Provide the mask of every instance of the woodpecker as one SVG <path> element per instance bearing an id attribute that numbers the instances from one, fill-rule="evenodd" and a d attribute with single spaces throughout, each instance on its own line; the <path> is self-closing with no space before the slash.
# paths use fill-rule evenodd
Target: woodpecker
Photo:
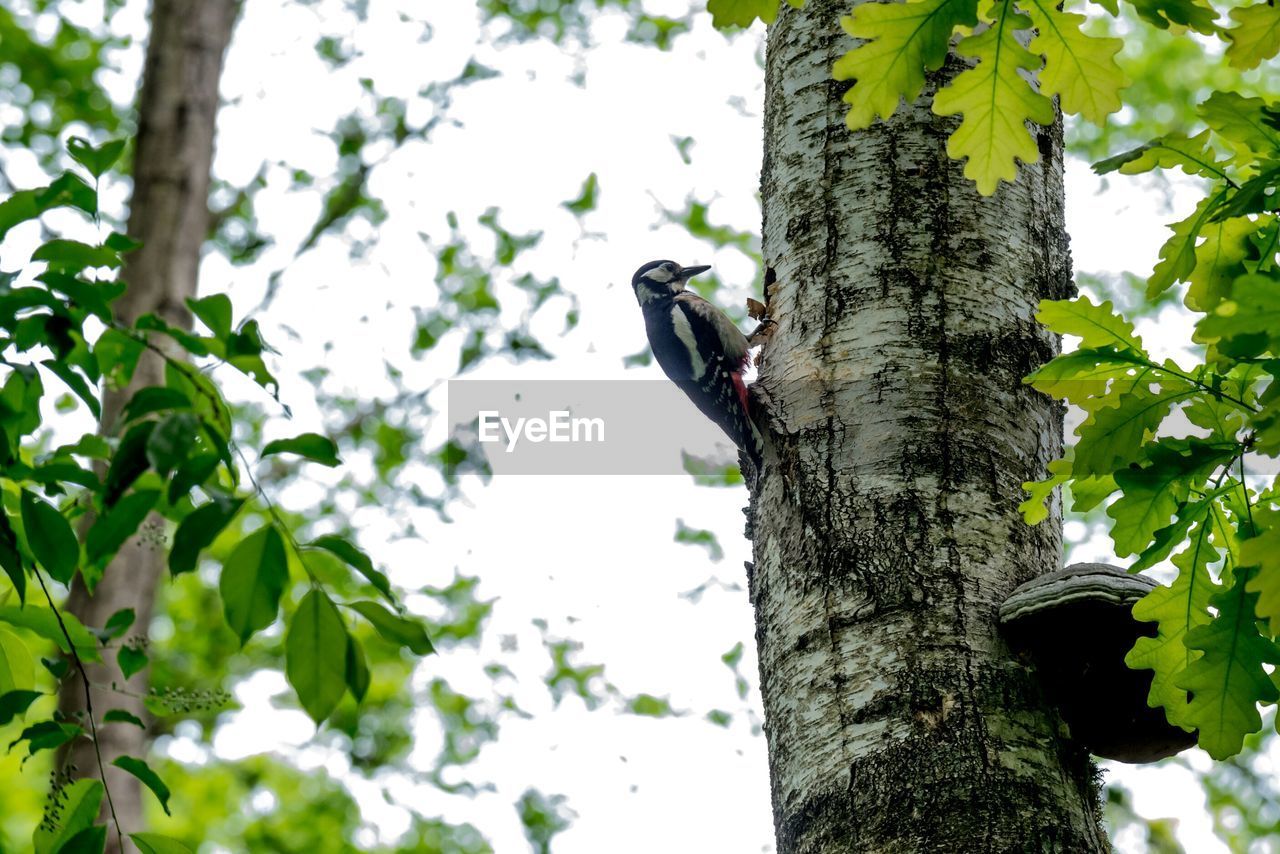
<path id="1" fill-rule="evenodd" d="M 710 269 L 709 265 L 684 267 L 671 260 L 656 260 L 641 266 L 633 276 L 632 285 L 643 315 L 648 339 L 655 357 L 667 376 L 687 395 L 700 411 L 720 427 L 753 464 L 756 483 L 763 471 L 763 441 L 750 415 L 744 374 L 748 365 L 748 339 L 724 313 L 707 301 L 685 289 L 688 279 Z"/>

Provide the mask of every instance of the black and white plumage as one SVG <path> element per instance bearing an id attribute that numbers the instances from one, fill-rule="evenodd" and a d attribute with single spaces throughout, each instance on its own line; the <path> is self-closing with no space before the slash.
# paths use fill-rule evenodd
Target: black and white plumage
<path id="1" fill-rule="evenodd" d="M 711 303 L 685 289 L 688 279 L 707 270 L 709 266 L 684 267 L 670 260 L 657 260 L 643 265 L 633 276 L 632 285 L 644 317 L 648 339 L 655 357 L 669 378 L 684 391 L 701 412 L 718 425 L 751 460 L 757 480 L 763 471 L 763 441 L 750 415 L 748 395 L 743 377 L 748 367 L 748 339 L 726 315 Z"/>

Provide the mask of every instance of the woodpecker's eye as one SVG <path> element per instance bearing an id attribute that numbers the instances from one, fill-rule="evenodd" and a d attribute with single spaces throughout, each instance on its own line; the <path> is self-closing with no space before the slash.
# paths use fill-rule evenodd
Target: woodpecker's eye
<path id="1" fill-rule="evenodd" d="M 674 264 L 668 263 L 663 265 L 664 270 L 669 273 L 673 273 L 675 271 Z"/>

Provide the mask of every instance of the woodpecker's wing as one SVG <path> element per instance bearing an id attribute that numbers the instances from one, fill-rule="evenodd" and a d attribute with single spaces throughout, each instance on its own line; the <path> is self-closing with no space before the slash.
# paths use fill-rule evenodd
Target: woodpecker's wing
<path id="1" fill-rule="evenodd" d="M 736 325 L 720 309 L 694 293 L 683 291 L 675 296 L 674 303 L 683 310 L 691 325 L 698 340 L 704 343 L 703 349 L 708 346 L 713 346 L 717 352 L 723 352 L 730 360 L 745 361 L 749 348 L 746 337 Z M 719 342 L 717 347 L 711 342 Z"/>
<path id="2" fill-rule="evenodd" d="M 746 337 L 727 316 L 712 304 L 691 293 L 683 292 L 675 297 L 671 310 L 675 333 L 690 355 L 689 374 L 687 378 L 668 373 L 702 412 L 724 430 L 737 446 L 747 452 L 759 470 L 762 441 L 748 414 L 748 398 L 743 376 L 746 369 L 749 349 Z"/>

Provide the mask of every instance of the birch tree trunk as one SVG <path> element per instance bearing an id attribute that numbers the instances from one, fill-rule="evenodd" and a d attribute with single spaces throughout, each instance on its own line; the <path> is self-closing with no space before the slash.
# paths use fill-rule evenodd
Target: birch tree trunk
<path id="1" fill-rule="evenodd" d="M 225 53 L 239 6 L 238 0 L 153 0 L 150 33 L 139 100 L 128 233 L 143 246 L 128 256 L 121 277 L 129 286 L 114 308 L 128 322 L 152 312 L 174 325 L 189 329 L 192 321 L 184 300 L 195 295 L 201 250 L 209 229 L 208 200 L 219 82 Z M 77 577 L 66 606 L 87 625 L 102 626 L 113 613 L 125 607 L 135 610 L 134 632 L 145 632 L 152 617 L 157 586 L 164 573 L 164 553 L 134 537 L 121 549 L 91 596 Z M 105 690 L 113 682 L 140 694 L 146 691 L 146 670 L 127 681 L 111 658 L 101 665 L 86 665 L 94 686 L 94 709 L 125 708 L 145 719 L 146 713 L 139 701 Z M 115 813 L 126 833 L 142 827 L 142 792 L 139 780 L 119 769 L 108 767 L 107 780 Z M 104 393 L 103 431 L 113 435 L 122 407 L 136 388 L 164 384 L 163 363 L 148 353 L 140 362 L 128 389 Z M 119 755 L 145 756 L 149 735 L 136 727 L 115 725 L 98 728 L 103 762 L 109 763 Z M 93 745 L 80 739 L 66 758 L 77 767 L 77 776 L 98 776 Z M 64 682 L 59 702 L 65 713 L 86 708 L 82 683 L 71 677 Z M 119 851 L 116 834 L 108 834 L 107 851 Z"/>
<path id="2" fill-rule="evenodd" d="M 765 260 L 781 285 L 771 308 L 778 322 L 760 376 L 773 436 L 768 475 L 753 505 L 754 568 L 752 580 L 778 852 L 1083 852 L 1107 850 L 1091 761 L 1064 738 L 1031 673 L 1015 660 L 997 632 L 997 606 L 1016 584 L 1061 565 L 1061 512 L 1034 529 L 1020 520 L 1021 482 L 1037 478 L 1062 447 L 1061 412 L 1053 402 L 1022 385 L 1021 378 L 1058 351 L 1059 342 L 1032 319 L 1037 301 L 1073 292 L 1064 222 L 1061 124 L 1039 135 L 1040 163 L 1023 168 L 1016 183 L 983 200 L 944 150 L 953 122 L 930 113 L 932 87 L 963 67 L 953 56 L 918 104 L 906 106 L 890 121 L 852 135 L 844 126 L 843 84 L 831 80 L 831 65 L 852 43 L 837 25 L 847 0 L 808 0 L 801 11 L 784 6 L 768 37 L 763 191 Z"/>

